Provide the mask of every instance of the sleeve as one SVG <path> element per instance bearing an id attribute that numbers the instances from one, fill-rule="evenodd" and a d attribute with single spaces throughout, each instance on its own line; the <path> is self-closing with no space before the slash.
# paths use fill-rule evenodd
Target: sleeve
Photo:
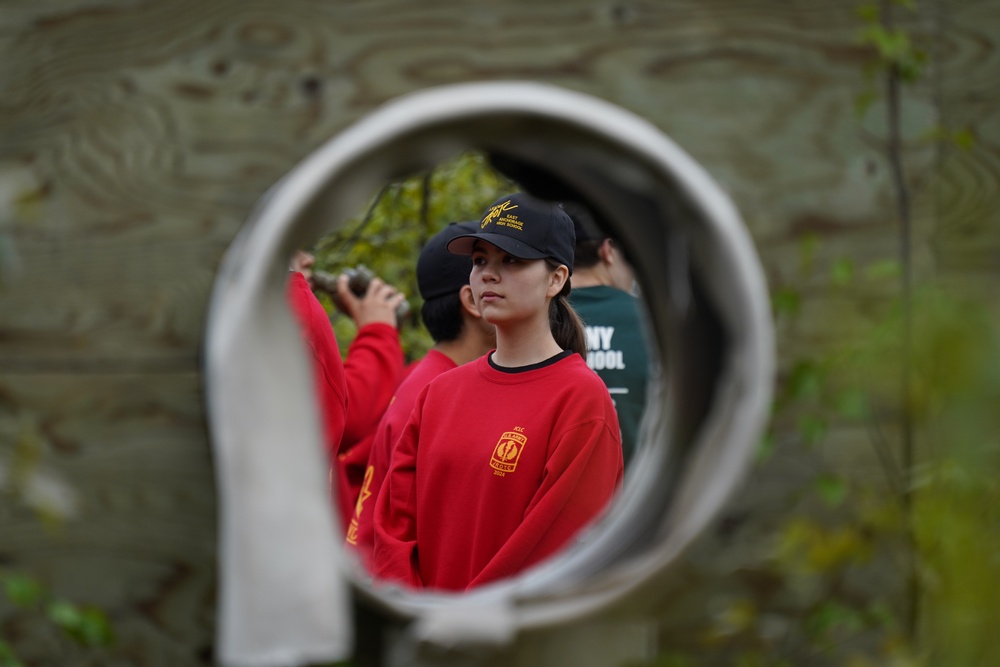
<path id="1" fill-rule="evenodd" d="M 470 584 L 469 588 L 516 574 L 554 553 L 565 545 L 583 528 L 599 516 L 620 487 L 623 473 L 622 452 L 617 424 L 604 419 L 596 419 L 576 425 L 568 430 L 557 440 L 544 469 L 541 484 L 525 511 L 521 524 Z"/>
<path id="2" fill-rule="evenodd" d="M 423 392 L 400 435 L 392 451 L 388 472 L 378 494 L 374 509 L 374 546 L 372 554 L 372 571 L 375 578 L 402 583 L 417 588 L 423 587 L 419 572 L 417 536 L 417 507 L 416 474 L 417 445 L 419 438 L 421 409 L 425 392 Z"/>
<path id="3" fill-rule="evenodd" d="M 348 394 L 344 368 L 333 329 L 323 307 L 315 297 L 301 273 L 291 272 L 285 292 L 291 308 L 312 356 L 316 388 L 324 430 L 327 451 L 332 461 L 342 440 L 347 418 L 347 400 Z"/>
<path id="4" fill-rule="evenodd" d="M 361 328 L 349 348 L 344 365 L 350 407 L 339 451 L 344 453 L 373 432 L 389 404 L 402 377 L 404 360 L 397 330 L 387 323 L 372 323 Z"/>

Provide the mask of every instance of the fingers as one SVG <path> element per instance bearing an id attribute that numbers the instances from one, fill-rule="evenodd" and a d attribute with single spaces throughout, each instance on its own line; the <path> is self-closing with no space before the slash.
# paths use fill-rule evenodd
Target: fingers
<path id="1" fill-rule="evenodd" d="M 366 299 L 381 300 L 385 300 L 398 291 L 395 288 L 376 277 L 371 280 L 364 297 Z"/>
<path id="2" fill-rule="evenodd" d="M 368 285 L 365 295 L 359 298 L 351 294 L 352 301 L 345 300 L 351 310 L 348 314 L 353 318 L 359 328 L 369 323 L 382 322 L 398 327 L 397 309 L 405 299 L 405 295 L 394 287 L 377 278 L 373 278 Z M 346 276 L 342 276 L 342 282 L 338 282 L 338 290 L 345 290 L 349 292 Z"/>
<path id="3" fill-rule="evenodd" d="M 337 290 L 338 296 L 343 305 L 345 313 L 353 319 L 357 319 L 356 315 L 361 300 L 353 293 L 349 286 L 349 277 L 345 274 L 340 274 L 337 279 Z"/>
<path id="4" fill-rule="evenodd" d="M 315 258 L 311 254 L 301 250 L 296 250 L 291 259 L 289 265 L 290 271 L 295 271 L 301 273 L 312 289 L 313 285 L 313 272 L 312 268 L 315 262 Z"/>

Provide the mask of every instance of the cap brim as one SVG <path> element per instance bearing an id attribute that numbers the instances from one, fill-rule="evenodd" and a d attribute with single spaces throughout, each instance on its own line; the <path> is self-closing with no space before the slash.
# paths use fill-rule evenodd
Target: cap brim
<path id="1" fill-rule="evenodd" d="M 493 233 L 479 233 L 457 236 L 448 243 L 447 248 L 450 253 L 461 255 L 472 255 L 474 242 L 478 240 L 492 244 L 507 253 L 519 259 L 542 259 L 548 256 L 544 253 L 532 247 L 505 235 Z"/>

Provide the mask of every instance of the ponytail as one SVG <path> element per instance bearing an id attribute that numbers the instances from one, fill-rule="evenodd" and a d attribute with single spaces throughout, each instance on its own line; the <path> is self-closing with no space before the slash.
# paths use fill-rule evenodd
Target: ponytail
<path id="1" fill-rule="evenodd" d="M 550 302 L 549 311 L 550 329 L 557 344 L 564 350 L 571 350 L 579 354 L 586 360 L 587 352 L 586 340 L 583 322 L 569 303 L 568 298 L 571 291 L 570 281 L 567 279 L 560 293 Z"/>

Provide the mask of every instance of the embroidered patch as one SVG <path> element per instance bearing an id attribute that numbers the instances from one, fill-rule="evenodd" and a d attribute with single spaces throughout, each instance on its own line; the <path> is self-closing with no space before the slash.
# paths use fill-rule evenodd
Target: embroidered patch
<path id="1" fill-rule="evenodd" d="M 498 443 L 493 451 L 490 463 L 491 467 L 502 475 L 514 471 L 527 440 L 526 436 L 519 432 L 512 431 L 503 433 Z"/>

